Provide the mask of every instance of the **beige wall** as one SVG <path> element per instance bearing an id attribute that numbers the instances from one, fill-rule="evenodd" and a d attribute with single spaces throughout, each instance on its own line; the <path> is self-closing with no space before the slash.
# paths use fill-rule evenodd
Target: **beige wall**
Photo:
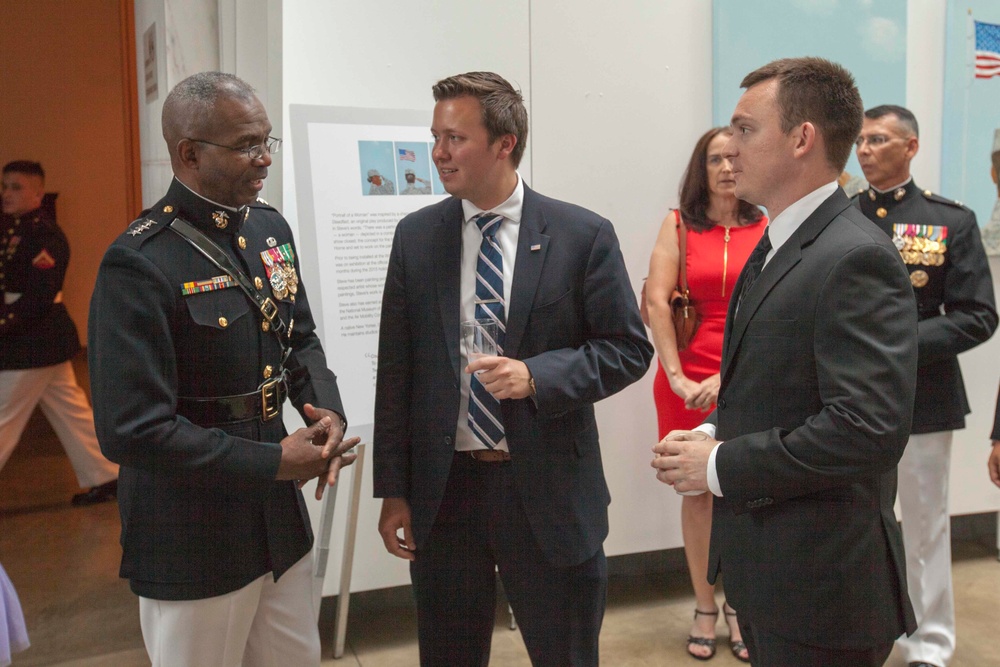
<path id="1" fill-rule="evenodd" d="M 99 263 L 107 246 L 138 211 L 128 210 L 133 169 L 123 69 L 121 0 L 3 0 L 0 54 L 0 165 L 17 158 L 41 161 L 47 173 L 46 190 L 58 192 L 58 220 L 70 240 L 72 256 L 64 289 L 65 301 L 84 341 L 86 337 L 87 310 Z"/>

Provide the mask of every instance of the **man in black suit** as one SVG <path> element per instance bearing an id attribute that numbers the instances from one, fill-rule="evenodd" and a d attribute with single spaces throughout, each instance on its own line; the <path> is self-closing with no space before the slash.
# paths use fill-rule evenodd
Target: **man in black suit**
<path id="1" fill-rule="evenodd" d="M 496 600 L 495 568 L 499 573 L 534 665 L 596 665 L 607 577 L 603 543 L 608 531 L 609 494 L 604 478 L 593 405 L 643 376 L 652 356 L 612 224 L 590 211 L 543 196 L 526 187 L 516 170 L 527 139 L 527 114 L 520 93 L 496 73 L 474 72 L 444 79 L 434 86 L 433 159 L 450 198 L 405 217 L 397 226 L 383 296 L 374 432 L 374 495 L 384 498 L 379 529 L 389 553 L 409 560 L 416 599 L 422 665 L 484 665 L 488 663 Z M 473 359 L 460 335 L 460 322 L 487 317 L 498 324 L 501 355 Z"/>
<path id="2" fill-rule="evenodd" d="M 718 407 L 699 431 L 672 433 L 654 448 L 657 477 L 680 491 L 711 490 L 716 496 L 709 564 L 711 582 L 722 572 L 754 665 L 882 666 L 897 636 L 915 627 L 906 593 L 903 548 L 893 509 L 896 490 L 896 466 L 908 438 L 916 379 L 916 307 L 905 267 L 889 238 L 854 208 L 836 183 L 861 127 L 862 104 L 852 76 L 840 66 L 818 58 L 776 60 L 748 75 L 741 84 L 745 89 L 732 118 L 733 135 L 724 151 L 733 163 L 737 197 L 766 207 L 772 221 L 735 287 L 725 333 Z"/>
<path id="3" fill-rule="evenodd" d="M 71 361 L 80 351 L 78 332 L 63 302 L 62 290 L 70 258 L 69 244 L 52 211 L 43 205 L 45 171 L 37 161 L 17 160 L 4 165 L 0 185 L 0 349 L 0 470 L 12 454 L 36 406 L 40 405 L 66 452 L 81 487 L 91 487 L 71 499 L 75 507 L 114 500 L 117 488 L 118 467 L 102 456 L 95 432 L 91 407 L 83 390 L 78 385 Z"/>
<path id="4" fill-rule="evenodd" d="M 893 241 L 906 265 L 917 301 L 919 360 L 916 395 L 910 439 L 899 465 L 899 493 L 909 591 L 918 623 L 917 632 L 899 641 L 901 654 L 911 667 L 945 667 L 951 659 L 956 643 L 951 567 L 950 518 L 948 496 L 952 432 L 965 427 L 965 417 L 970 411 L 957 355 L 989 339 L 997 325 L 992 279 L 975 214 L 965 206 L 916 186 L 909 166 L 919 149 L 918 121 L 908 109 L 892 104 L 866 110 L 862 131 L 856 143 L 858 160 L 870 185 L 855 196 L 855 205 Z"/>
<path id="5" fill-rule="evenodd" d="M 300 488 L 305 480 L 319 477 L 316 497 L 354 455 L 345 453 L 358 440 L 342 438 L 346 426 L 336 379 L 327 366 L 302 283 L 292 232 L 281 214 L 257 197 L 280 140 L 273 138 L 265 109 L 248 84 L 231 74 L 204 72 L 181 81 L 163 101 L 163 128 L 175 176 L 165 196 L 113 242 L 101 262 L 90 310 L 89 355 L 98 439 L 106 456 L 120 464 L 121 572 L 139 597 L 142 632 L 153 665 L 267 666 L 320 664 L 320 649 L 312 589 L 311 528 Z M 288 436 L 280 417 L 286 396 L 310 425 Z"/>

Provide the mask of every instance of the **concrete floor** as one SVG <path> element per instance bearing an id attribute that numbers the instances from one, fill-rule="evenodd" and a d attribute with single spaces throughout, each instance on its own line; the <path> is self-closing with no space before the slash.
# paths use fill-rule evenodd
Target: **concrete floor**
<path id="1" fill-rule="evenodd" d="M 69 506 L 69 497 L 78 490 L 71 468 L 45 421 L 36 417 L 8 465 L 0 473 L 0 560 L 19 593 L 33 646 L 14 657 L 14 667 L 53 665 L 61 667 L 136 667 L 149 665 L 139 629 L 137 600 L 117 574 L 120 555 L 118 511 L 115 502 L 80 509 Z M 608 606 L 601 638 L 602 663 L 613 666 L 700 665 L 686 655 L 683 642 L 690 628 L 694 602 L 678 551 L 611 560 Z M 378 667 L 418 665 L 415 616 L 407 588 L 352 595 L 345 657 L 333 660 L 333 599 L 325 599 L 320 621 L 325 665 Z M 952 667 L 1000 666 L 1000 613 L 1000 566 L 993 536 L 963 536 L 953 540 L 958 646 Z M 505 608 L 498 608 L 498 622 L 494 637 L 491 666 L 530 666 L 519 632 L 507 629 Z M 719 621 L 720 646 L 713 665 L 741 665 L 728 651 L 726 626 Z M 893 655 L 886 667 L 903 667 L 903 663 Z"/>

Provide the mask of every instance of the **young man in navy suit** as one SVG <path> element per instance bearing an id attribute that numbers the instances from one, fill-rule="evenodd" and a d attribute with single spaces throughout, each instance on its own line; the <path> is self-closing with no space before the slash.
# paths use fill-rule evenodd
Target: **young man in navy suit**
<path id="1" fill-rule="evenodd" d="M 516 170 L 526 146 L 528 119 L 521 94 L 496 73 L 474 72 L 443 79 L 434 86 L 433 158 L 444 187 L 453 197 L 407 216 L 398 224 L 389 263 L 382 308 L 374 433 L 375 496 L 384 498 L 379 529 L 389 553 L 409 560 L 417 605 L 420 652 L 422 665 L 487 665 L 496 606 L 495 571 L 499 573 L 534 664 L 596 665 L 606 594 L 607 569 L 602 544 L 607 534 L 609 493 L 604 479 L 593 404 L 643 377 L 652 356 L 612 223 L 585 209 L 540 195 L 526 186 Z M 497 324 L 499 354 L 472 360 L 460 333 L 462 322 L 485 317 Z"/>
<path id="2" fill-rule="evenodd" d="M 902 540 L 893 512 L 897 465 L 909 437 L 917 370 L 917 310 L 906 268 L 889 237 L 856 209 L 836 183 L 862 126 L 862 103 L 851 74 L 840 66 L 817 57 L 777 60 L 747 75 L 741 85 L 746 89 L 732 117 L 733 134 L 723 152 L 733 163 L 737 197 L 767 207 L 771 223 L 736 284 L 727 319 L 717 408 L 697 431 L 674 431 L 655 447 L 657 476 L 680 491 L 711 490 L 715 496 L 709 563 L 710 582 L 723 572 L 730 604 L 738 611 L 741 630 L 754 666 L 821 665 L 828 667 L 882 666 L 897 637 L 916 628 L 907 593 Z"/>

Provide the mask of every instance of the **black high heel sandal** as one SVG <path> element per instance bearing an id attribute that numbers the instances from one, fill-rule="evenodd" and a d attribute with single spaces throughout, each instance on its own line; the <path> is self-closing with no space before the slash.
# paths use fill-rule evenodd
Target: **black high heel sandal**
<path id="1" fill-rule="evenodd" d="M 745 663 L 749 663 L 750 661 L 749 654 L 745 657 L 741 654 L 747 650 L 745 642 L 741 640 L 736 641 L 730 641 L 730 649 L 735 658 Z M 728 602 L 724 602 L 722 607 L 723 613 L 726 618 L 727 627 L 729 623 L 728 617 L 736 617 L 738 612 L 728 605 Z M 729 611 L 725 610 L 729 606 Z M 730 633 L 732 633 L 732 629 L 730 627 Z"/>
<path id="2" fill-rule="evenodd" d="M 687 639 L 687 651 L 690 656 L 698 660 L 705 661 L 709 660 L 715 656 L 717 642 L 716 638 L 696 637 L 690 634 Z M 696 608 L 693 615 L 696 620 L 699 615 L 711 616 L 717 620 L 719 613 L 718 609 L 713 612 L 707 612 L 699 610 Z M 693 653 L 691 650 L 692 645 L 706 647 L 710 649 L 710 653 L 704 656 Z"/>

